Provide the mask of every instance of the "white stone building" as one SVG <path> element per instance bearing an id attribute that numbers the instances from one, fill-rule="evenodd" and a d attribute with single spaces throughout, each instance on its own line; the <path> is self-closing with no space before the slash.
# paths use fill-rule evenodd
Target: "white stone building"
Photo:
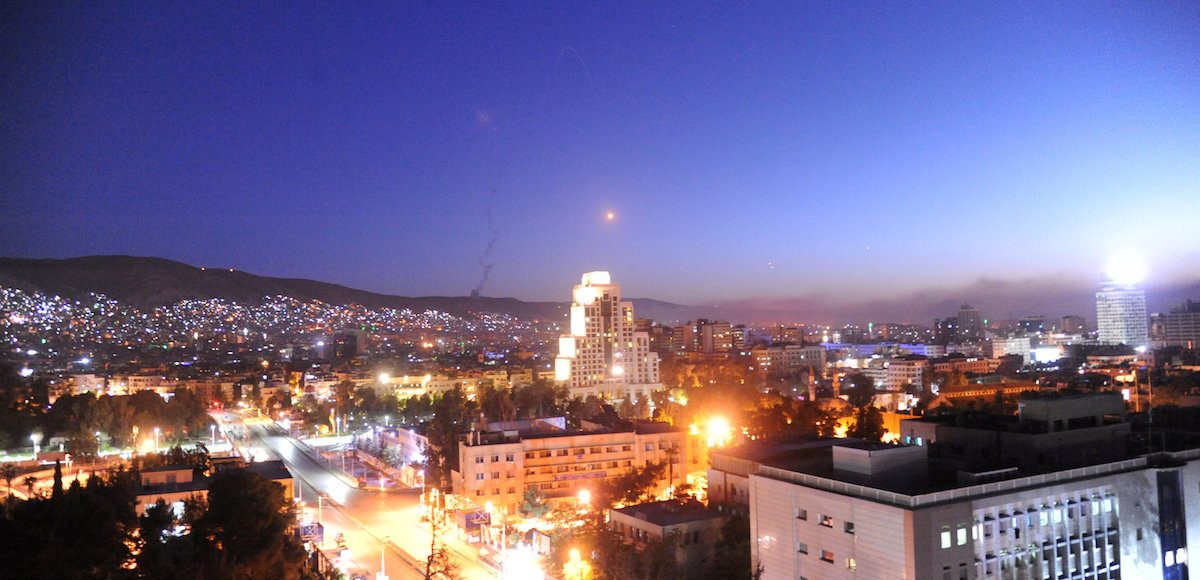
<path id="1" fill-rule="evenodd" d="M 632 303 L 621 301 L 619 285 L 612 283 L 609 272 L 598 271 L 583 274 L 581 283 L 573 288 L 573 300 L 570 310 L 570 333 L 559 338 L 559 353 L 555 361 L 555 379 L 569 387 L 572 396 L 583 397 L 594 395 L 611 400 L 648 398 L 652 392 L 660 388 L 658 355 L 650 351 L 648 333 L 636 332 Z"/>

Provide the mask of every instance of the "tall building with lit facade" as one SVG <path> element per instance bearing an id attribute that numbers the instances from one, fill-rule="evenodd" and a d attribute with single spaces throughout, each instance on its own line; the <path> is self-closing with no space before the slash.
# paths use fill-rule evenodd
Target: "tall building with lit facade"
<path id="1" fill-rule="evenodd" d="M 572 396 L 581 397 L 592 395 L 611 400 L 646 398 L 659 387 L 659 356 L 651 351 L 648 333 L 636 331 L 632 303 L 620 300 L 620 285 L 612 283 L 609 272 L 598 271 L 583 274 L 581 284 L 574 286 L 570 317 L 570 333 L 559 338 L 559 353 L 555 361 L 555 377 L 558 382 L 567 384 Z"/>
<path id="2" fill-rule="evenodd" d="M 982 341 L 984 337 L 984 322 L 981 314 L 979 310 L 965 303 L 960 306 L 957 316 L 958 332 L 958 340 L 966 342 Z"/>
<path id="3" fill-rule="evenodd" d="M 1112 282 L 1104 285 L 1101 291 L 1096 293 L 1098 341 L 1103 344 L 1123 344 L 1135 347 L 1148 345 L 1148 320 L 1144 292 L 1135 285 L 1125 285 Z"/>

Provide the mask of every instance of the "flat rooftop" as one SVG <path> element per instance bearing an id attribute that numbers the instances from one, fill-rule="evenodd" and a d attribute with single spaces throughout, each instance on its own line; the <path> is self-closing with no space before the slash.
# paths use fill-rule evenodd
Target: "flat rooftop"
<path id="1" fill-rule="evenodd" d="M 690 499 L 685 501 L 670 500 L 646 503 L 621 508 L 613 511 L 663 527 L 724 517 L 720 512 L 709 509 L 695 500 Z"/>

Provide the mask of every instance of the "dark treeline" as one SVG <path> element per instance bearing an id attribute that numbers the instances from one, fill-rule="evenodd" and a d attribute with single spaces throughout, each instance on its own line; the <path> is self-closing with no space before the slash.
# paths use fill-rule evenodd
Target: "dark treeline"
<path id="1" fill-rule="evenodd" d="M 52 437 L 66 438 L 66 450 L 84 458 L 94 454 L 101 443 L 115 447 L 126 447 L 152 436 L 155 428 L 160 428 L 160 441 L 163 446 L 189 438 L 207 437 L 210 421 L 204 399 L 189 389 L 177 389 L 169 401 L 148 390 L 126 396 L 65 395 L 49 405 L 39 393 L 42 379 L 35 379 L 28 390 L 9 388 L 0 389 L 0 450 L 31 446 L 30 435 L 40 433 L 43 447 L 47 447 Z"/>
<path id="2" fill-rule="evenodd" d="M 136 472 L 121 468 L 89 478 L 84 486 L 74 483 L 65 490 L 58 476 L 52 493 L 22 501 L 9 497 L 0 520 L 0 561 L 4 562 L 0 576 L 15 578 L 312 578 L 305 568 L 305 551 L 289 533 L 294 518 L 293 507 L 286 502 L 282 486 L 243 469 L 227 469 L 213 474 L 207 498 L 186 502 L 182 515 L 176 515 L 171 507 L 161 502 L 140 515 L 135 504 Z M 173 462 L 170 454 L 155 459 L 159 462 Z"/>

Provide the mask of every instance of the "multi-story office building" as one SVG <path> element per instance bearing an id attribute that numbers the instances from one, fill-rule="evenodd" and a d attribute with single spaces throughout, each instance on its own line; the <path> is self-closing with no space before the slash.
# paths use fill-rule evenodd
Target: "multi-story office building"
<path id="1" fill-rule="evenodd" d="M 1144 292 L 1135 286 L 1110 283 L 1104 286 L 1101 291 L 1096 293 L 1098 339 L 1101 344 L 1122 344 L 1134 347 L 1147 346 L 1149 341 L 1146 305 Z"/>
<path id="2" fill-rule="evenodd" d="M 1111 401 L 1068 398 L 1044 401 L 1022 410 L 1030 427 L 1042 426 L 1043 449 L 1054 449 L 1069 468 L 1052 463 L 1033 469 L 964 452 L 959 458 L 944 457 L 936 450 L 958 445 L 953 437 L 933 444 L 892 445 L 854 440 L 822 440 L 746 462 L 753 557 L 764 569 L 764 578 L 1027 579 L 1188 578 L 1187 536 L 1200 533 L 1200 518 L 1194 516 L 1200 508 L 1200 448 L 1143 455 L 1122 455 L 1125 446 L 1112 444 L 1106 418 Z M 1116 447 L 1103 455 L 1090 456 L 1095 444 Z"/>
<path id="3" fill-rule="evenodd" d="M 740 351 L 746 347 L 750 339 L 750 330 L 744 325 L 733 325 L 730 330 L 731 342 L 733 349 Z"/>
<path id="4" fill-rule="evenodd" d="M 559 338 L 559 353 L 555 361 L 555 379 L 569 387 L 572 396 L 583 397 L 594 395 L 613 400 L 634 399 L 647 396 L 659 388 L 659 359 L 657 353 L 651 352 L 647 333 L 635 331 L 635 322 L 632 303 L 620 301 L 620 285 L 612 283 L 609 272 L 584 273 L 581 283 L 573 288 L 573 301 L 570 311 L 570 333 Z"/>
<path id="5" fill-rule="evenodd" d="M 1074 315 L 1069 315 L 1061 317 L 1059 331 L 1064 334 L 1072 335 L 1075 334 L 1083 334 L 1086 330 L 1086 321 L 1083 317 Z"/>
<path id="6" fill-rule="evenodd" d="M 1018 355 L 1022 357 L 1023 364 L 1028 364 L 1032 362 L 1032 342 L 1030 336 L 1013 336 L 1007 337 L 997 336 L 992 338 L 990 342 L 991 352 L 991 358 L 996 359 L 1009 355 Z"/>
<path id="7" fill-rule="evenodd" d="M 648 422 L 624 422 L 606 426 L 588 424 L 585 430 L 566 430 L 564 420 L 560 417 L 489 425 L 485 430 L 471 432 L 459 444 L 459 465 L 452 478 L 454 493 L 480 503 L 489 502 L 510 514 L 515 512 L 527 487 L 537 487 L 551 503 L 575 502 L 581 489 L 596 492 L 596 487 L 605 480 L 651 463 L 664 462 L 669 466 L 657 486 L 657 492 L 686 482 L 688 455 L 685 431 L 664 423 Z"/>
<path id="8" fill-rule="evenodd" d="M 785 374 L 806 368 L 811 369 L 818 375 L 823 374 L 826 363 L 826 348 L 818 345 L 805 346 L 797 344 L 765 347 L 752 350 L 751 355 L 760 369 L 770 374 Z"/>
<path id="9" fill-rule="evenodd" d="M 958 321 L 956 317 L 947 317 L 946 319 L 935 319 L 934 331 L 935 341 L 939 344 L 946 345 L 958 341 Z"/>
<path id="10" fill-rule="evenodd" d="M 984 322 L 981 314 L 979 310 L 965 303 L 960 306 L 957 316 L 957 332 L 958 340 L 965 342 L 981 341 L 984 337 Z"/>
<path id="11" fill-rule="evenodd" d="M 886 362 L 887 375 L 886 387 L 891 390 L 899 390 L 911 385 L 919 390 L 924 390 L 928 387 L 931 374 L 931 364 L 927 357 L 919 355 L 910 355 L 893 358 Z"/>
<path id="12" fill-rule="evenodd" d="M 1000 366 L 1000 361 L 996 359 L 981 357 L 971 357 L 959 355 L 954 355 L 936 359 L 931 361 L 933 372 L 950 372 L 957 371 L 965 373 L 980 374 L 986 374 L 994 372 Z"/>
<path id="13" fill-rule="evenodd" d="M 804 326 L 793 326 L 777 325 L 771 329 L 770 343 L 775 344 L 799 344 L 803 342 L 805 338 L 806 330 Z"/>
<path id="14" fill-rule="evenodd" d="M 1179 346 L 1191 349 L 1200 347 L 1200 303 L 1189 300 L 1178 306 L 1171 308 L 1169 312 L 1164 314 L 1158 313 L 1151 316 L 1151 323 L 1153 345 L 1157 348 L 1172 346 Z"/>
<path id="15" fill-rule="evenodd" d="M 682 352 L 716 353 L 727 353 L 733 348 L 733 328 L 731 324 L 725 321 L 716 321 L 705 319 L 699 319 L 675 328 L 675 343 Z"/>

